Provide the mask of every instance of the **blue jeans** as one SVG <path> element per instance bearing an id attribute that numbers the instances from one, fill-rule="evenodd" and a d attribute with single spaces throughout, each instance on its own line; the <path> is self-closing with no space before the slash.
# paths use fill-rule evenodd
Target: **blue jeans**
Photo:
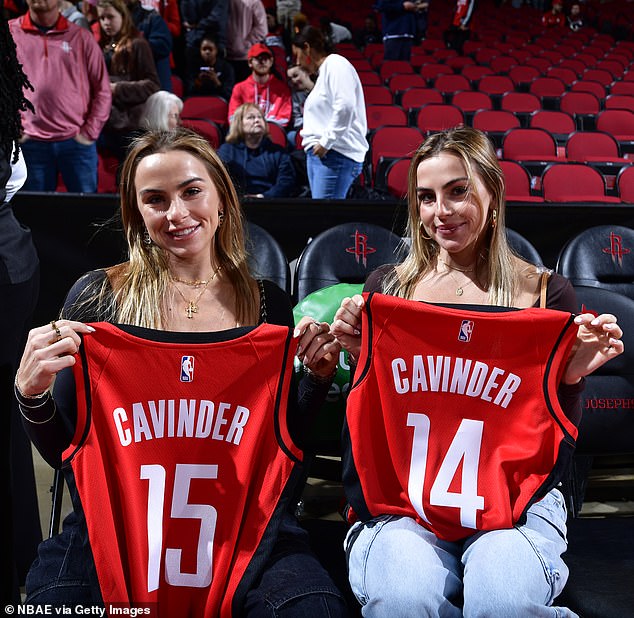
<path id="1" fill-rule="evenodd" d="M 349 531 L 345 541 L 351 587 L 361 605 L 363 616 L 396 618 L 409 616 L 474 617 L 536 618 L 540 617 L 559 618 L 577 616 L 566 608 L 552 606 L 552 602 L 562 591 L 568 576 L 568 570 L 561 557 L 566 549 L 566 510 L 563 497 L 558 490 L 554 490 L 528 510 L 526 524 L 508 529 L 480 532 L 460 542 L 443 541 L 409 517 L 383 516 L 364 523 L 357 523 Z"/>
<path id="2" fill-rule="evenodd" d="M 311 148 L 306 154 L 307 172 L 312 199 L 345 199 L 352 183 L 361 174 L 362 164 L 351 159 L 332 149 L 331 149 L 321 158 L 314 155 Z"/>
<path id="3" fill-rule="evenodd" d="M 58 172 L 61 173 L 65 186 L 69 192 L 78 193 L 97 193 L 97 179 L 98 161 L 96 143 L 89 145 L 83 145 L 72 138 L 61 141 L 45 141 L 30 139 L 20 145 L 27 165 L 28 175 L 23 189 L 29 191 L 56 191 Z"/>
<path id="4" fill-rule="evenodd" d="M 327 618 L 345 618 L 348 614 L 346 604 L 342 594 L 309 548 L 308 535 L 291 515 L 287 513 L 280 533 L 261 575 L 246 595 L 242 616 L 246 618 L 300 618 L 316 616 Z M 40 544 L 37 557 L 26 578 L 26 603 L 34 605 L 50 605 L 54 607 L 65 605 L 103 606 L 94 563 L 87 540 L 86 527 L 79 525 L 75 514 L 71 513 L 64 521 L 62 532 Z"/>

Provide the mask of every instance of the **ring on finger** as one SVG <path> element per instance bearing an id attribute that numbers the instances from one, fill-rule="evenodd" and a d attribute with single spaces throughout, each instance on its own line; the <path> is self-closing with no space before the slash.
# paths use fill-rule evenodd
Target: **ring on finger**
<path id="1" fill-rule="evenodd" d="M 62 339 L 61 332 L 58 326 L 57 325 L 55 320 L 51 320 L 50 324 L 56 334 L 57 338 L 55 342 L 59 341 Z"/>

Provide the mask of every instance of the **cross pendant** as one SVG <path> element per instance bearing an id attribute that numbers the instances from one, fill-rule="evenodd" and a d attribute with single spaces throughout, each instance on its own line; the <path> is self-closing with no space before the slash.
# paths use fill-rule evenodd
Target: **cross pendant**
<path id="1" fill-rule="evenodd" d="M 192 319 L 193 318 L 193 314 L 198 312 L 198 308 L 196 304 L 192 301 L 189 301 L 189 302 L 186 308 L 186 314 L 188 319 Z"/>

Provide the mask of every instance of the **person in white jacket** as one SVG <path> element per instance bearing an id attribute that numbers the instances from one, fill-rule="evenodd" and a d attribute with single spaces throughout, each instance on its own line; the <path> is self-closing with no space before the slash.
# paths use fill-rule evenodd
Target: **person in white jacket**
<path id="1" fill-rule="evenodd" d="M 361 82 L 353 65 L 344 57 L 335 53 L 330 53 L 321 30 L 307 25 L 293 40 L 293 52 L 297 63 L 303 66 L 312 74 L 317 74 L 315 85 L 305 101 L 302 135 L 302 147 L 306 154 L 307 173 L 312 197 L 316 199 L 344 199 L 355 179 L 360 175 L 368 148 L 365 102 Z"/>

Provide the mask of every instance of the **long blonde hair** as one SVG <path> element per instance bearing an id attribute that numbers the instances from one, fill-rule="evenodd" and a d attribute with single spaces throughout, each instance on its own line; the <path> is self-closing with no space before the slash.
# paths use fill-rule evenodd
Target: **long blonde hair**
<path id="1" fill-rule="evenodd" d="M 203 162 L 218 193 L 224 212 L 223 222 L 216 232 L 212 262 L 220 266 L 225 277 L 229 279 L 235 291 L 236 299 L 236 317 L 239 324 L 257 324 L 259 308 L 256 283 L 249 272 L 244 240 L 243 217 L 236 191 L 224 166 L 214 150 L 205 139 L 187 129 L 177 128 L 171 131 L 159 132 L 149 131 L 133 141 L 122 167 L 120 189 L 121 219 L 128 246 L 129 261 L 107 270 L 113 293 L 112 317 L 118 322 L 159 329 L 165 325 L 165 296 L 170 279 L 166 252 L 155 244 L 151 243 L 137 204 L 135 179 L 138 165 L 145 157 L 161 152 L 181 151 L 190 154 Z"/>
<path id="2" fill-rule="evenodd" d="M 439 251 L 438 244 L 426 236 L 421 221 L 417 193 L 417 172 L 419 164 L 426 159 L 445 153 L 453 155 L 462 161 L 469 181 L 470 195 L 479 207 L 485 209 L 473 188 L 476 174 L 480 177 L 491 198 L 489 211 L 483 237 L 480 241 L 483 248 L 477 256 L 476 270 L 485 264 L 489 286 L 489 297 L 492 304 L 511 307 L 516 288 L 516 263 L 506 238 L 505 217 L 505 192 L 504 177 L 491 142 L 483 132 L 469 127 L 461 127 L 447 130 L 430 135 L 416 151 L 410 165 L 408 175 L 408 212 L 407 235 L 411 240 L 411 248 L 406 258 L 396 271 L 386 278 L 383 289 L 387 293 L 410 299 L 422 274 L 433 268 Z"/>

